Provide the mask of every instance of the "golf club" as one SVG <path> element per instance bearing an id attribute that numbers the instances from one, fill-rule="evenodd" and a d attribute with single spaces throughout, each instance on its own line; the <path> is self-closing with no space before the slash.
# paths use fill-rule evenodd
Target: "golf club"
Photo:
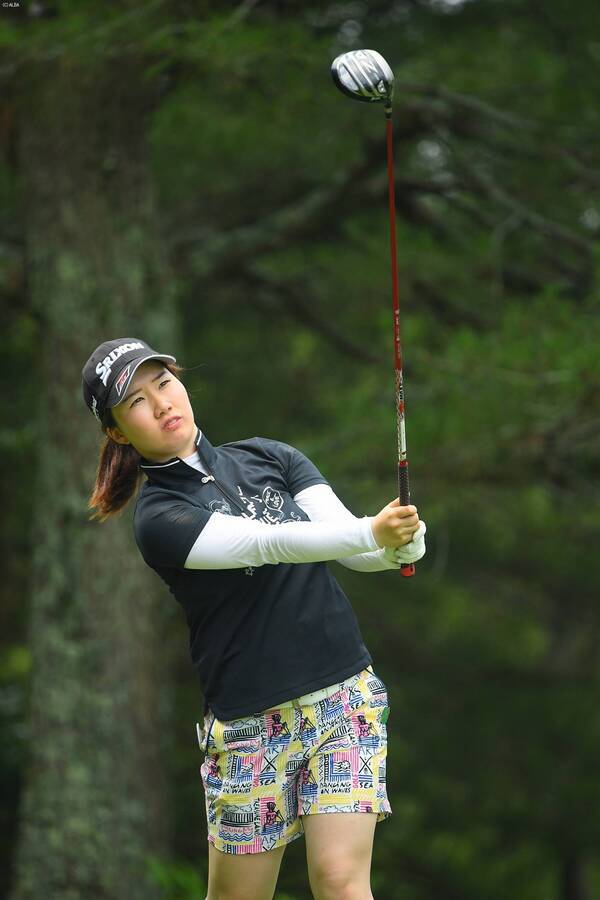
<path id="1" fill-rule="evenodd" d="M 397 255 L 395 217 L 395 199 L 393 157 L 392 101 L 393 97 L 394 77 L 390 66 L 378 52 L 362 48 L 339 55 L 332 63 L 331 71 L 334 82 L 341 91 L 354 99 L 366 102 L 383 102 L 386 119 L 386 137 L 392 280 L 396 409 L 398 454 L 398 495 L 402 507 L 410 504 L 409 478 L 405 428 L 405 414 L 400 333 Z M 415 575 L 415 565 L 407 562 L 400 567 L 401 576 L 409 577 Z"/>

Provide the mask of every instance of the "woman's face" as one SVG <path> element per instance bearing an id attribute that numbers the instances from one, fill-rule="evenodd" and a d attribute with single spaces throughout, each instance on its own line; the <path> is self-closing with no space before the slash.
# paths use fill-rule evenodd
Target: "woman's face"
<path id="1" fill-rule="evenodd" d="M 168 461 L 175 456 L 185 457 L 194 453 L 197 428 L 187 392 L 183 384 L 158 360 L 148 360 L 139 366 L 128 388 L 125 398 L 116 406 L 112 408 L 112 415 L 118 427 L 107 427 L 108 434 L 118 443 L 132 444 L 139 453 L 147 459 L 158 462 Z"/>

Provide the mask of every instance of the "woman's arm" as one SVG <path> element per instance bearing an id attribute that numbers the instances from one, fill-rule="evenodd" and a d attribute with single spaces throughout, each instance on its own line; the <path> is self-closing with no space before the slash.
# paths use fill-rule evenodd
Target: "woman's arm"
<path id="1" fill-rule="evenodd" d="M 215 511 L 210 517 L 191 549 L 185 562 L 185 569 L 231 569 L 282 563 L 300 563 L 326 561 L 370 551 L 378 547 L 371 526 L 374 517 L 346 518 L 340 522 L 288 522 L 276 526 L 240 516 L 230 516 Z"/>
<path id="2" fill-rule="evenodd" d="M 335 523 L 351 520 L 355 520 L 355 516 L 344 505 L 328 484 L 317 484 L 300 491 L 293 499 L 309 516 L 312 521 Z M 398 559 L 394 550 L 379 547 L 375 550 L 338 558 L 336 561 L 348 568 L 356 571 L 367 572 L 380 571 L 400 568 L 401 563 Z"/>
<path id="3" fill-rule="evenodd" d="M 230 569 L 261 566 L 266 564 L 319 562 L 333 560 L 352 560 L 351 567 L 361 566 L 362 571 L 397 568 L 398 562 L 417 561 L 425 552 L 424 535 L 425 525 L 419 522 L 415 507 L 401 507 L 395 499 L 375 516 L 358 518 L 346 510 L 337 520 L 285 522 L 276 526 L 242 516 L 230 516 L 214 511 L 202 527 L 185 559 L 184 567 L 190 569 Z M 325 489 L 333 494 L 329 486 L 320 484 L 302 490 L 295 496 L 307 503 L 307 492 L 313 489 Z M 380 548 L 381 552 L 370 558 L 359 560 L 353 558 L 367 556 Z"/>

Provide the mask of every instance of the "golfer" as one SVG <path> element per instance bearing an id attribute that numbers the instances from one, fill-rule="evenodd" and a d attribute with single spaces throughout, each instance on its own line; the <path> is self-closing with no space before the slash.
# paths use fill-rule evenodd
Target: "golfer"
<path id="1" fill-rule="evenodd" d="M 376 515 L 357 518 L 345 508 L 314 464 L 298 450 L 277 440 L 255 437 L 214 447 L 198 426 L 174 356 L 156 352 L 140 338 L 120 338 L 102 343 L 89 358 L 82 371 L 84 400 L 106 434 L 90 505 L 101 522 L 125 507 L 143 479 L 134 512 L 134 536 L 144 560 L 163 580 L 185 611 L 190 630 L 190 652 L 206 703 L 197 730 L 202 756 L 201 774 L 205 793 L 209 847 L 208 900 L 268 900 L 273 896 L 285 846 L 305 833 L 310 886 L 316 900 L 369 900 L 370 868 L 375 824 L 391 814 L 385 779 L 388 704 L 386 686 L 374 670 L 350 603 L 326 565 L 332 559 L 363 573 L 395 568 L 423 557 L 425 524 L 418 519 L 416 508 L 393 501 Z"/>

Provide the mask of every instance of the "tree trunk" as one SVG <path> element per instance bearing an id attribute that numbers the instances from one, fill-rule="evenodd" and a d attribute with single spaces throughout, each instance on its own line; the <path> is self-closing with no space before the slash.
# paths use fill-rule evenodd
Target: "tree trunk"
<path id="1" fill-rule="evenodd" d="M 560 896 L 561 900 L 587 900 L 590 896 L 585 876 L 585 871 L 583 859 L 577 855 L 573 853 L 567 855 L 562 859 Z"/>
<path id="2" fill-rule="evenodd" d="M 101 440 L 100 428 L 85 406 L 81 394 L 81 367 L 94 348 L 106 338 L 139 336 L 174 356 L 175 317 L 172 284 L 161 246 L 144 145 L 146 115 L 154 98 L 137 61 L 111 58 L 94 66 L 62 59 L 19 73 L 19 170 L 24 196 L 29 289 L 39 322 L 38 364 L 42 390 L 36 415 L 39 444 L 32 543 L 29 636 L 32 658 L 29 710 L 29 752 L 20 811 L 19 839 L 13 878 L 13 900 L 87 900 L 91 898 L 149 899 L 158 894 L 147 874 L 147 855 L 164 853 L 170 838 L 164 773 L 169 731 L 168 668 L 159 639 L 175 606 L 138 554 L 131 528 L 131 505 L 123 516 L 103 524 L 89 522 L 86 502 L 93 483 Z"/>

